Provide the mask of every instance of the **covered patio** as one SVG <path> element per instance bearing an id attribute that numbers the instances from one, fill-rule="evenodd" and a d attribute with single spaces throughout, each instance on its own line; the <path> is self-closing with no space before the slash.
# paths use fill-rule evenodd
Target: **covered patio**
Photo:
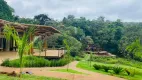
<path id="1" fill-rule="evenodd" d="M 43 48 L 44 51 L 42 52 L 40 56 L 51 57 L 62 57 L 64 53 L 64 50 L 48 50 L 47 45 L 48 45 L 47 42 L 48 37 L 54 34 L 55 33 L 60 33 L 60 31 L 59 31 L 53 27 L 49 26 L 40 25 L 26 24 L 15 23 L 7 21 L 0 19 L 0 56 L 3 56 L 3 58 L 1 57 L 0 59 L 7 58 L 9 56 L 11 59 L 15 54 L 16 56 L 16 52 L 13 51 L 16 51 L 17 46 L 16 45 L 16 41 L 14 41 L 12 37 L 11 37 L 10 41 L 5 39 L 3 32 L 4 26 L 7 25 L 11 26 L 11 27 L 15 28 L 15 29 L 18 33 L 19 36 L 22 36 L 23 34 L 29 27 L 36 26 L 36 29 L 34 33 L 30 35 L 32 36 L 29 37 L 29 42 L 33 41 L 35 37 L 41 37 L 43 40 L 44 41 Z M 29 52 L 30 53 L 36 56 L 39 56 L 39 51 L 37 51 L 37 50 L 32 47 L 34 46 L 32 46 Z"/>

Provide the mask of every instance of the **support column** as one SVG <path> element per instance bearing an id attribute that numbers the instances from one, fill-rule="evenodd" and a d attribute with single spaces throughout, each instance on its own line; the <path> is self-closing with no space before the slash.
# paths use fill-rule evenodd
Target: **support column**
<path id="1" fill-rule="evenodd" d="M 34 53 L 33 46 L 33 44 L 30 49 L 30 54 L 33 54 Z M 30 38 L 30 42 L 32 42 L 34 38 L 34 37 L 31 33 Z"/>
<path id="2" fill-rule="evenodd" d="M 4 51 L 3 50 L 3 38 L 1 28 L 0 29 L 0 40 L 1 38 L 0 42 L 1 40 L 0 45 L 0 50 Z"/>
<path id="3" fill-rule="evenodd" d="M 6 40 L 6 51 L 10 51 L 10 41 L 8 40 Z"/>
<path id="4" fill-rule="evenodd" d="M 47 52 L 46 54 L 47 48 L 47 35 L 44 40 L 44 44 L 45 56 L 47 56 Z"/>

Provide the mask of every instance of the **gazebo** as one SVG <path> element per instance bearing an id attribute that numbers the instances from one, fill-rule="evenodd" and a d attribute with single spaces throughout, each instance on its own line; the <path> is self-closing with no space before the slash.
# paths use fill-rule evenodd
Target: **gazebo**
<path id="1" fill-rule="evenodd" d="M 37 27 L 34 33 L 34 34 L 29 37 L 29 41 L 33 41 L 33 40 L 35 36 L 40 36 L 44 38 L 44 46 L 45 52 L 46 54 L 47 44 L 47 40 L 48 36 L 50 36 L 54 34 L 55 33 L 59 33 L 61 32 L 56 29 L 50 26 L 38 25 L 29 24 L 25 24 L 19 23 L 11 22 L 4 20 L 0 19 L 0 50 L 3 51 L 13 51 L 15 47 L 16 44 L 14 40 L 11 38 L 10 41 L 6 40 L 3 33 L 3 29 L 5 25 L 9 25 L 15 28 L 15 29 L 18 33 L 19 35 L 24 33 L 27 28 L 28 30 L 28 27 L 36 26 Z M 30 50 L 30 53 L 33 53 L 33 46 Z"/>

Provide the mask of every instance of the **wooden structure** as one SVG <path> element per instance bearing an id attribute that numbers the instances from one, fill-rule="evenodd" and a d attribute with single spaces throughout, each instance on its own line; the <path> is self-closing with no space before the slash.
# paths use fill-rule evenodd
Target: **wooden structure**
<path id="1" fill-rule="evenodd" d="M 100 51 L 95 53 L 97 54 L 95 55 L 102 56 L 110 56 L 114 57 L 116 56 L 106 51 Z"/>
<path id="2" fill-rule="evenodd" d="M 36 52 L 32 55 L 37 56 L 44 57 L 50 59 L 58 59 L 63 57 L 66 51 L 62 49 L 58 50 L 60 49 L 56 50 L 49 50 L 49 48 L 46 52 L 47 54 L 45 56 L 44 52 L 41 52 L 40 55 L 38 50 L 33 50 Z"/>
<path id="3" fill-rule="evenodd" d="M 45 39 L 43 40 L 45 41 L 44 44 L 45 55 L 46 55 L 47 43 L 47 37 L 53 35 L 55 33 L 60 33 L 58 30 L 50 26 L 39 25 L 27 24 L 23 24 L 11 22 L 4 20 L 0 19 L 0 50 L 5 51 L 14 51 L 12 50 L 16 49 L 16 43 L 13 39 L 12 37 L 10 40 L 11 41 L 6 40 L 3 34 L 3 29 L 5 25 L 9 25 L 15 28 L 15 29 L 19 34 L 19 35 L 24 33 L 28 28 L 29 27 L 36 26 L 36 29 L 34 33 L 29 37 L 29 41 L 33 41 L 34 37 L 36 36 L 40 36 Z M 30 51 L 30 53 L 33 53 L 33 48 L 31 48 Z"/>

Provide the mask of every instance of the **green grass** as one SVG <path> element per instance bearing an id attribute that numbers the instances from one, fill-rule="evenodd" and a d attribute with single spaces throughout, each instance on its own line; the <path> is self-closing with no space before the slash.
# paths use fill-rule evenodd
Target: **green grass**
<path id="1" fill-rule="evenodd" d="M 53 71 L 64 72 L 77 74 L 84 74 L 84 73 L 74 70 L 70 69 L 66 70 L 68 69 L 56 69 L 54 70 L 50 70 Z"/>
<path id="2" fill-rule="evenodd" d="M 23 75 L 22 78 L 22 80 L 66 80 L 64 79 L 60 79 L 48 77 L 42 77 L 30 75 Z M 19 80 L 19 78 L 17 77 L 13 77 L 5 75 L 0 74 L 0 80 Z"/>
<path id="3" fill-rule="evenodd" d="M 111 57 L 107 56 L 109 57 L 105 56 L 96 56 L 94 55 L 92 59 L 92 61 L 97 62 L 103 63 L 107 64 L 105 63 L 110 64 L 119 64 L 129 66 L 138 68 L 142 69 L 142 65 L 141 67 L 142 63 L 142 62 L 130 59 L 121 58 Z M 88 56 L 89 56 L 89 55 L 88 54 Z"/>
<path id="4" fill-rule="evenodd" d="M 103 64 L 101 65 L 114 66 L 118 66 L 115 64 L 105 64 L 96 62 L 92 62 L 92 65 L 91 63 L 92 66 L 89 66 L 89 62 L 87 61 L 80 61 L 77 65 L 77 67 L 83 69 L 91 71 L 100 73 L 104 74 L 111 75 L 123 78 L 130 80 L 142 80 L 142 76 L 141 78 L 142 74 L 142 69 L 140 69 L 133 67 L 122 65 L 118 65 L 124 68 L 129 68 L 137 70 L 139 74 L 137 74 L 134 76 L 128 76 L 127 73 L 121 72 L 123 73 L 118 74 L 120 75 L 114 74 L 115 73 L 111 70 L 108 71 L 110 72 L 106 72 L 102 70 L 96 70 L 94 69 L 93 64 L 101 64 L 99 65 Z"/>

